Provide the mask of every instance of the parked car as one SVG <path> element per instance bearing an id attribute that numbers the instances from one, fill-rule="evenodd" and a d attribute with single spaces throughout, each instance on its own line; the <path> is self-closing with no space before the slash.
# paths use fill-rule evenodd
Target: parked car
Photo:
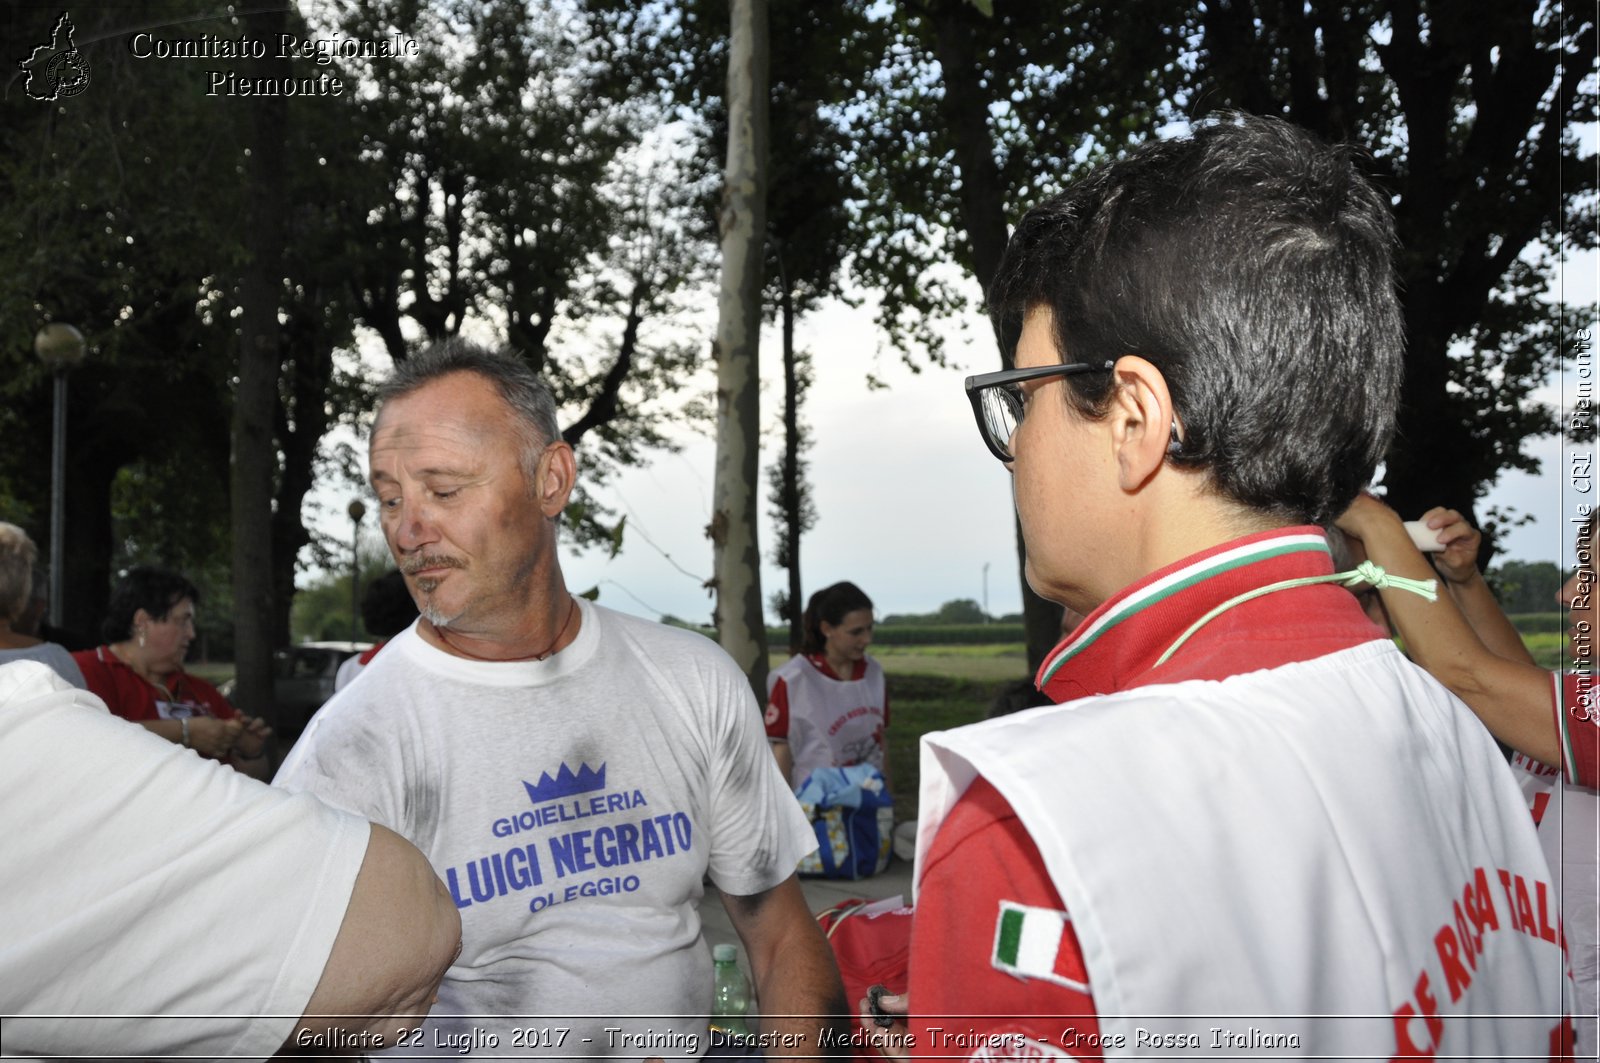
<path id="1" fill-rule="evenodd" d="M 300 734 L 316 711 L 333 694 L 337 669 L 347 659 L 371 648 L 371 642 L 317 641 L 284 647 L 275 651 L 273 665 L 274 712 L 266 718 L 286 744 Z M 221 692 L 232 701 L 237 680 L 230 680 L 221 687 Z"/>

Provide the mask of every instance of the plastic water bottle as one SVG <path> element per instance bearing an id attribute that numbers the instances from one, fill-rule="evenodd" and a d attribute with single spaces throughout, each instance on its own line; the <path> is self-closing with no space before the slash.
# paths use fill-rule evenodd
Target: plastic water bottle
<path id="1" fill-rule="evenodd" d="M 714 971 L 714 988 L 710 1026 L 733 1040 L 749 1037 L 749 1030 L 745 1018 L 751 1007 L 750 984 L 738 964 L 736 947 L 732 944 L 718 944 L 713 948 Z"/>

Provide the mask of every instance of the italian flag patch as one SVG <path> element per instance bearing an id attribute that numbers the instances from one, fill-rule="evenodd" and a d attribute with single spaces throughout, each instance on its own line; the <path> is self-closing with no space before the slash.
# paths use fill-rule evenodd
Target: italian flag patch
<path id="1" fill-rule="evenodd" d="M 1070 917 L 1063 911 L 1026 906 L 1002 900 L 999 907 L 991 964 L 995 968 L 1021 978 L 1046 980 L 1085 994 L 1090 992 L 1087 974 L 1073 936 Z"/>

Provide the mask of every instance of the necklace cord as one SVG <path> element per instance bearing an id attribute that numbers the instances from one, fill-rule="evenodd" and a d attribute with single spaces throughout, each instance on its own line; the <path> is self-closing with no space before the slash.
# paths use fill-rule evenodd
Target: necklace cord
<path id="1" fill-rule="evenodd" d="M 507 663 L 533 661 L 543 661 L 552 655 L 556 646 L 570 627 L 577 610 L 576 597 L 568 592 L 569 606 L 563 624 L 549 644 L 540 652 L 524 656 L 505 658 L 484 657 L 473 653 L 459 646 L 447 636 L 445 629 L 431 623 L 429 625 L 442 642 L 452 650 L 470 659 L 491 663 Z"/>
<path id="2" fill-rule="evenodd" d="M 1217 616 L 1240 604 L 1278 591 L 1326 583 L 1338 583 L 1351 588 L 1366 582 L 1376 589 L 1392 588 L 1416 594 L 1431 603 L 1437 601 L 1437 580 L 1418 580 L 1389 574 L 1380 566 L 1370 561 L 1363 561 L 1353 570 L 1324 575 L 1298 578 L 1279 582 L 1260 587 L 1231 598 L 1209 611 L 1181 634 L 1156 661 L 1154 667 L 1164 664 L 1202 627 Z"/>

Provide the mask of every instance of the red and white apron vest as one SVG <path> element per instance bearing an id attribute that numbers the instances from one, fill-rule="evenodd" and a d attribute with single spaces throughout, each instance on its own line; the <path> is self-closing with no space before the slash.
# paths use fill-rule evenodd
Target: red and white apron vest
<path id="1" fill-rule="evenodd" d="M 1493 742 L 1463 706 L 1386 642 L 1371 642 L 1307 661 L 1211 680 L 1147 686 L 1047 707 L 923 738 L 918 867 L 944 816 L 978 774 L 1000 790 L 1029 831 L 1076 927 L 1103 1034 L 1120 1034 L 1133 1055 L 1141 1019 L 1160 1015 L 1163 1033 L 1192 1033 L 1197 1039 L 1185 1055 L 1239 1057 L 1292 1035 L 1295 1056 L 1383 1058 L 1426 1051 L 1491 1058 L 1546 1053 L 1562 1012 L 1567 974 L 1551 877 L 1518 790 Z M 1255 1029 L 1261 1045 L 1214 1047 L 1212 1029 Z"/>

